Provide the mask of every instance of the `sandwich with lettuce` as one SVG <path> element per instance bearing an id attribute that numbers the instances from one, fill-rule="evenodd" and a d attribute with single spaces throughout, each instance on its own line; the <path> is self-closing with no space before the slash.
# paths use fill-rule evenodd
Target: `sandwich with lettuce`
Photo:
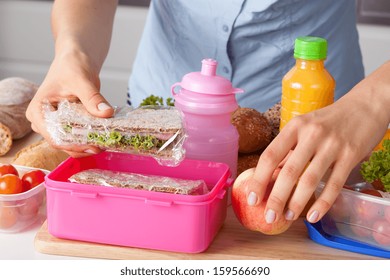
<path id="1" fill-rule="evenodd" d="M 174 160 L 179 163 L 184 156 L 185 151 L 182 146 L 185 138 L 185 134 L 182 116 L 180 112 L 175 107 L 154 106 L 145 106 L 136 108 L 126 107 L 116 108 L 113 118 L 101 118 L 95 117 L 88 113 L 85 108 L 81 103 L 74 103 L 67 101 L 63 101 L 58 104 L 56 110 L 51 109 L 45 109 L 45 118 L 48 131 L 54 143 L 61 146 L 66 145 L 94 145 L 104 150 L 126 152 Z"/>

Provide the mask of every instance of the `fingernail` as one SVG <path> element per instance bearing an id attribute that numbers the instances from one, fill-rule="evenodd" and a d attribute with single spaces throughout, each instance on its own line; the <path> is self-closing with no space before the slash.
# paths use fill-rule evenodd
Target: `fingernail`
<path id="1" fill-rule="evenodd" d="M 295 214 L 294 213 L 292 210 L 288 209 L 285 215 L 285 219 L 288 220 L 293 220 Z"/>
<path id="2" fill-rule="evenodd" d="M 311 223 L 315 223 L 317 220 L 319 216 L 319 212 L 316 210 L 314 210 L 310 215 L 308 219 L 309 222 Z"/>
<path id="3" fill-rule="evenodd" d="M 276 215 L 275 211 L 271 209 L 267 210 L 265 217 L 266 222 L 269 224 L 273 223 L 275 221 Z"/>
<path id="4" fill-rule="evenodd" d="M 99 104 L 98 103 L 97 107 L 99 111 L 104 111 L 112 108 L 107 104 L 103 102 Z"/>
<path id="5" fill-rule="evenodd" d="M 92 154 L 96 154 L 96 152 L 95 151 L 91 149 L 88 149 L 84 151 L 85 153 Z"/>
<path id="6" fill-rule="evenodd" d="M 247 202 L 249 206 L 254 206 L 256 204 L 257 200 L 257 194 L 254 192 L 250 192 L 247 198 Z"/>

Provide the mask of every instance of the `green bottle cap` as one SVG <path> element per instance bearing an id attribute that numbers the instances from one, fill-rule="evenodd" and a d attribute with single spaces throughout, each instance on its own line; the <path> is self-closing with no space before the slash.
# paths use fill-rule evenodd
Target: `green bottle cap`
<path id="1" fill-rule="evenodd" d="M 327 53 L 327 40 L 319 37 L 303 36 L 305 37 L 299 37 L 295 39 L 294 56 L 295 58 L 311 60 L 322 60 L 326 59 Z"/>

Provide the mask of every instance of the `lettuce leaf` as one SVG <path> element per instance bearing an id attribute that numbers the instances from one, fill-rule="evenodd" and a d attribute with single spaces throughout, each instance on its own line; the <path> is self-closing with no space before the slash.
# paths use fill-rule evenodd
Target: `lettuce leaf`
<path id="1" fill-rule="evenodd" d="M 384 186 L 385 190 L 390 193 L 390 139 L 386 139 L 383 143 L 383 149 L 372 152 L 370 158 L 366 161 L 362 162 L 360 172 L 365 180 L 369 183 L 371 183 L 376 180 L 380 180 Z"/>

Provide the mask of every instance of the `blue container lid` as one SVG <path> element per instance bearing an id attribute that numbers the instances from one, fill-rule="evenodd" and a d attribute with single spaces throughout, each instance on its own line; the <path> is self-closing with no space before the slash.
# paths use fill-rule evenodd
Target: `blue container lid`
<path id="1" fill-rule="evenodd" d="M 322 245 L 334 248 L 353 252 L 363 254 L 370 255 L 383 258 L 390 258 L 390 251 L 378 248 L 362 243 L 361 242 L 334 236 L 328 234 L 323 231 L 320 221 L 316 223 L 312 224 L 305 220 L 303 220 L 308 230 L 309 237 L 314 241 Z"/>

